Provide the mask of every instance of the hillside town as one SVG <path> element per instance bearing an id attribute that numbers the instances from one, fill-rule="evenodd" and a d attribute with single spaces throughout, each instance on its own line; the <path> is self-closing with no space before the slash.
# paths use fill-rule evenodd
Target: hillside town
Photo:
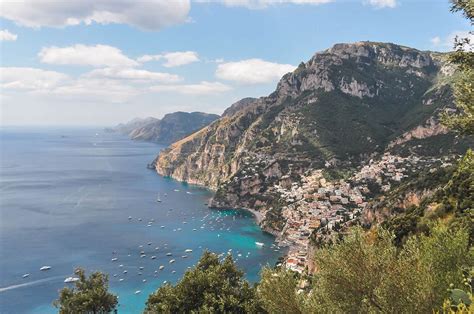
<path id="1" fill-rule="evenodd" d="M 449 159 L 429 158 L 423 158 L 415 156 L 403 157 L 386 153 L 378 160 L 371 160 L 347 180 L 329 181 L 324 176 L 324 170 L 316 170 L 303 177 L 300 183 L 293 183 L 289 189 L 276 184 L 275 189 L 280 195 L 281 199 L 288 204 L 283 210 L 282 215 L 286 222 L 279 238 L 279 245 L 288 246 L 289 250 L 285 262 L 287 268 L 300 273 L 307 269 L 308 247 L 311 238 L 317 242 L 322 242 L 336 232 L 356 223 L 370 200 L 375 194 L 368 186 L 375 183 L 383 192 L 388 191 L 413 173 L 428 169 L 434 169 L 438 166 L 445 167 L 451 165 Z"/>

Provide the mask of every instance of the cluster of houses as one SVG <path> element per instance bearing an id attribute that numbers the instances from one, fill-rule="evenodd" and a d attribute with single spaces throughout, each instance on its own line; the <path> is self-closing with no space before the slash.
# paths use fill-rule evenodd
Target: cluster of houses
<path id="1" fill-rule="evenodd" d="M 283 210 L 282 214 L 286 224 L 280 237 L 280 245 L 289 245 L 289 251 L 285 262 L 286 268 L 302 273 L 307 266 L 308 248 L 310 237 L 314 239 L 327 237 L 328 234 L 333 234 L 354 223 L 367 206 L 372 192 L 367 185 L 368 181 L 377 183 L 383 192 L 389 190 L 391 186 L 409 176 L 409 174 L 418 171 L 422 168 L 426 169 L 436 163 L 448 166 L 448 162 L 433 158 L 423 159 L 414 156 L 406 157 L 396 156 L 386 153 L 377 161 L 371 160 L 351 177 L 347 180 L 329 181 L 324 178 L 323 170 L 316 170 L 304 177 L 300 183 L 293 182 L 290 186 L 283 184 L 279 184 L 274 187 L 284 201 L 288 204 Z"/>

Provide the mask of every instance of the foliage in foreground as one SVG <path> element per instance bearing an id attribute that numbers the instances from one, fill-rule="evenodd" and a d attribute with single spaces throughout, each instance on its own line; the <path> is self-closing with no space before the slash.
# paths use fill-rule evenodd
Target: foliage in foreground
<path id="1" fill-rule="evenodd" d="M 430 313 L 434 309 L 441 309 L 445 300 L 450 296 L 447 290 L 451 283 L 455 287 L 463 287 L 463 271 L 472 266 L 474 256 L 469 252 L 468 235 L 465 230 L 451 231 L 444 225 L 438 224 L 431 229 L 431 235 L 412 236 L 400 250 L 393 243 L 393 234 L 383 229 L 373 230 L 366 232 L 359 228 L 355 228 L 341 242 L 320 250 L 316 256 L 317 272 L 313 279 L 309 291 L 298 290 L 297 281 L 288 270 L 273 271 L 268 269 L 263 271 L 262 279 L 258 287 L 258 294 L 265 309 L 273 313 Z"/>
<path id="2" fill-rule="evenodd" d="M 473 51 L 474 43 L 471 43 L 469 37 L 464 38 L 456 38 L 455 51 L 450 56 L 449 61 L 458 68 L 459 75 L 454 85 L 455 104 L 459 112 L 456 114 L 444 115 L 443 120 L 444 124 L 451 129 L 455 130 L 462 134 L 470 135 L 474 135 L 474 53 Z M 471 25 L 474 23 L 474 0 L 452 0 L 452 12 L 462 12 L 464 17 L 470 21 Z"/>
<path id="3" fill-rule="evenodd" d="M 55 307 L 59 309 L 59 314 L 73 314 L 82 313 L 101 314 L 110 313 L 116 309 L 118 302 L 118 297 L 108 292 L 108 276 L 100 272 L 93 272 L 88 278 L 83 269 L 78 268 L 75 273 L 79 279 L 75 284 L 73 288 L 66 287 L 61 290 L 60 291 L 59 299 L 53 303 Z"/>
<path id="4" fill-rule="evenodd" d="M 174 287 L 170 284 L 166 284 L 149 296 L 146 306 L 145 313 L 249 313 L 262 312 L 255 297 L 255 289 L 243 278 L 243 272 L 237 269 L 230 255 L 226 256 L 221 262 L 217 254 L 205 251 L 196 267 L 186 272 L 181 280 Z"/>

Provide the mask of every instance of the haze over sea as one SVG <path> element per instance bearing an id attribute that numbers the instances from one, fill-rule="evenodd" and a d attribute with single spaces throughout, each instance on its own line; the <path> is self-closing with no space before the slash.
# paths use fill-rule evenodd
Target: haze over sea
<path id="1" fill-rule="evenodd" d="M 119 313 L 138 313 L 143 310 L 147 296 L 165 281 L 174 282 L 181 277 L 187 268 L 195 264 L 204 249 L 220 253 L 231 251 L 239 267 L 245 271 L 248 279 L 256 281 L 261 265 L 273 265 L 282 253 L 271 248 L 273 237 L 261 231 L 250 214 L 236 210 L 217 211 L 209 209 L 205 204 L 212 195 L 207 189 L 184 184 L 160 176 L 145 167 L 163 147 L 152 143 L 134 142 L 116 133 L 105 133 L 100 129 L 1 128 L 0 133 L 1 165 L 0 182 L 0 313 L 56 313 L 51 301 L 57 298 L 58 290 L 65 286 L 64 279 L 72 274 L 75 267 L 81 266 L 88 271 L 99 270 L 109 274 L 111 290 L 119 296 Z M 44 264 L 53 267 L 48 271 L 39 271 Z M 266 243 L 262 249 L 255 242 Z M 193 249 L 192 253 L 185 253 L 185 249 Z M 145 252 L 146 257 L 140 257 L 141 250 Z M 31 274 L 26 278 L 21 277 L 26 273 Z M 166 267 L 160 272 L 159 265 Z M 163 202 L 156 202 L 159 196 Z"/>

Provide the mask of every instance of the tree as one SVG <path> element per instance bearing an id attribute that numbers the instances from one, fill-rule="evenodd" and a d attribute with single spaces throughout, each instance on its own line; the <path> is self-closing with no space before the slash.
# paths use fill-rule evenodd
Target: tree
<path id="1" fill-rule="evenodd" d="M 110 313 L 116 309 L 118 302 L 118 297 L 108 292 L 108 276 L 100 272 L 94 272 L 88 277 L 86 277 L 84 269 L 78 268 L 75 272 L 79 279 L 73 288 L 65 287 L 60 292 L 58 300 L 54 301 L 54 306 L 59 309 L 59 314 L 75 314 L 79 313 L 96 314 L 101 314 Z"/>
<path id="2" fill-rule="evenodd" d="M 400 250 L 393 243 L 394 235 L 383 229 L 374 229 L 367 232 L 358 227 L 353 229 L 342 241 L 319 250 L 316 259 L 317 271 L 312 281 L 311 290 L 305 292 L 298 288 L 298 281 L 287 271 L 264 271 L 258 290 L 264 309 L 269 312 L 286 313 L 430 313 L 434 309 L 440 309 L 445 299 L 449 297 L 447 290 L 450 284 L 457 286 L 462 284 L 464 267 L 471 267 L 474 260 L 468 248 L 469 244 L 467 232 L 463 228 L 453 232 L 444 225 L 436 223 L 431 230 L 431 235 L 411 236 Z"/>
<path id="3" fill-rule="evenodd" d="M 256 301 L 255 294 L 255 290 L 243 277 L 243 272 L 237 269 L 230 255 L 226 256 L 221 263 L 217 254 L 205 251 L 197 265 L 192 269 L 187 271 L 179 282 L 174 287 L 170 284 L 166 284 L 150 295 L 147 301 L 145 313 L 251 313 L 262 312 Z"/>
<path id="4" fill-rule="evenodd" d="M 300 314 L 305 312 L 304 305 L 305 300 L 304 295 L 297 292 L 298 279 L 295 273 L 284 268 L 277 271 L 275 271 L 269 268 L 263 268 L 260 282 L 257 288 L 257 294 L 262 303 L 262 305 L 268 313 L 287 313 Z"/>
<path id="5" fill-rule="evenodd" d="M 454 84 L 454 89 L 455 103 L 459 113 L 453 114 L 445 114 L 442 118 L 442 122 L 448 127 L 462 134 L 470 135 L 474 135 L 474 58 L 473 45 L 468 38 L 456 38 L 455 47 L 455 51 L 449 57 L 449 61 L 458 68 L 458 76 Z M 474 0 L 452 0 L 451 12 L 461 12 L 463 16 L 470 20 L 472 26 L 474 19 Z"/>

